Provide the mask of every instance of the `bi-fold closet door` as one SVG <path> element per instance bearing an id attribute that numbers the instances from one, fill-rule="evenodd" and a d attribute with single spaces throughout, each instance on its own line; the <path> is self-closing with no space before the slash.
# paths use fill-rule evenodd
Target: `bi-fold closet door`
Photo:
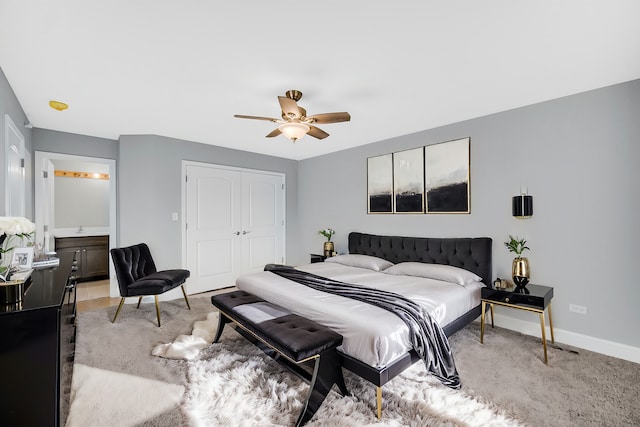
<path id="1" fill-rule="evenodd" d="M 236 278 L 241 274 L 262 270 L 267 263 L 285 263 L 285 199 L 284 174 L 229 168 L 219 166 L 188 163 L 186 167 L 185 218 L 186 267 L 192 272 L 187 284 L 188 293 L 197 293 L 234 285 Z"/>

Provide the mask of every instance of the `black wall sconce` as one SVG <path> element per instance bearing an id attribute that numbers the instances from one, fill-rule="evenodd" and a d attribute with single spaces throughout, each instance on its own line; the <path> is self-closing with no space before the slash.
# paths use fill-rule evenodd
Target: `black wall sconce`
<path id="1" fill-rule="evenodd" d="M 531 195 L 521 194 L 521 195 L 512 197 L 512 215 L 517 218 L 522 219 L 530 218 L 533 213 L 533 200 Z"/>

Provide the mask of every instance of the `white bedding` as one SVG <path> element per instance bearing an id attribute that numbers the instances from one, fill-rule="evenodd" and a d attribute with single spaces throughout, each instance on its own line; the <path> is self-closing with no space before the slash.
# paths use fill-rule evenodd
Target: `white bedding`
<path id="1" fill-rule="evenodd" d="M 240 276 L 236 282 L 237 288 L 253 294 L 282 307 L 294 313 L 316 321 L 331 328 L 343 336 L 342 351 L 347 354 L 371 366 L 382 368 L 410 350 L 409 332 L 406 324 L 395 315 L 381 308 L 354 300 L 318 291 L 268 272 L 258 272 Z M 359 284 L 401 294 L 424 306 L 439 324 L 443 327 L 463 314 L 480 304 L 480 289 L 483 283 L 473 283 L 465 286 L 421 277 L 392 275 L 366 269 L 325 262 L 296 267 L 304 271 L 348 283 Z"/>

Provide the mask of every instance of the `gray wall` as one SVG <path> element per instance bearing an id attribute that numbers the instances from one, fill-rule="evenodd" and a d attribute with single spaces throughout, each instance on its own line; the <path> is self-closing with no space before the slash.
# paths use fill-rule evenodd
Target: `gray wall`
<path id="1" fill-rule="evenodd" d="M 111 159 L 118 159 L 118 141 L 109 139 L 44 129 L 33 128 L 33 147 L 34 151 L 41 151 L 72 155 Z"/>
<path id="2" fill-rule="evenodd" d="M 121 246 L 146 241 L 153 249 L 154 258 L 159 268 L 170 268 L 180 264 L 182 243 L 180 226 L 182 221 L 171 221 L 171 212 L 182 213 L 182 161 L 186 160 L 237 167 L 285 173 L 286 177 L 287 258 L 291 259 L 298 251 L 297 228 L 298 215 L 297 184 L 297 165 L 296 161 L 153 135 L 121 136 L 119 143 L 119 158 L 118 167 L 119 233 Z"/>
<path id="3" fill-rule="evenodd" d="M 334 239 L 339 252 L 347 251 L 347 233 L 357 231 L 385 234 L 440 237 L 487 236 L 493 238 L 494 276 L 509 278 L 512 256 L 502 244 L 510 233 L 525 238 L 532 250 L 527 253 L 532 271 L 532 283 L 554 285 L 554 326 L 559 329 L 640 348 L 640 311 L 637 307 L 640 297 L 640 283 L 632 272 L 640 257 L 638 214 L 640 207 L 640 174 L 637 163 L 640 158 L 640 80 L 630 82 L 450 125 L 302 161 L 299 165 L 298 186 L 298 203 L 300 255 L 321 251 L 323 239 L 318 230 L 329 227 L 338 231 Z M 366 182 L 367 157 L 460 138 L 471 137 L 471 214 L 391 215 L 367 215 Z M 534 200 L 534 217 L 520 221 L 511 216 L 511 197 L 519 193 L 521 187 L 527 187 Z M 504 309 L 498 313 L 515 319 L 537 322 L 530 314 Z M 587 306 L 588 316 L 569 313 L 569 303 Z"/>
<path id="4" fill-rule="evenodd" d="M 25 148 L 28 153 L 25 157 L 28 162 L 33 158 L 32 137 L 32 130 L 23 126 L 28 121 L 27 117 L 13 91 L 2 69 L 0 67 L 0 162 L 2 173 L 0 173 L 0 216 L 5 215 L 5 167 L 5 114 L 9 115 L 25 139 Z M 27 190 L 26 199 L 26 214 L 29 219 L 33 220 L 33 197 L 32 160 L 26 167 L 26 186 Z"/>

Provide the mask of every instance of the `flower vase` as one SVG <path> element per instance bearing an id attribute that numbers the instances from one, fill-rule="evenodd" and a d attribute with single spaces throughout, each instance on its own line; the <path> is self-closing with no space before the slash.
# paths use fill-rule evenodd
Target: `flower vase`
<path id="1" fill-rule="evenodd" d="M 334 252 L 334 243 L 330 241 L 326 241 L 328 242 L 324 242 L 323 255 L 326 257 L 332 257 Z"/>
<path id="2" fill-rule="evenodd" d="M 524 288 L 528 284 L 530 276 L 530 270 L 528 260 L 526 257 L 517 257 L 513 259 L 512 268 L 512 277 L 515 285 L 519 288 Z"/>

